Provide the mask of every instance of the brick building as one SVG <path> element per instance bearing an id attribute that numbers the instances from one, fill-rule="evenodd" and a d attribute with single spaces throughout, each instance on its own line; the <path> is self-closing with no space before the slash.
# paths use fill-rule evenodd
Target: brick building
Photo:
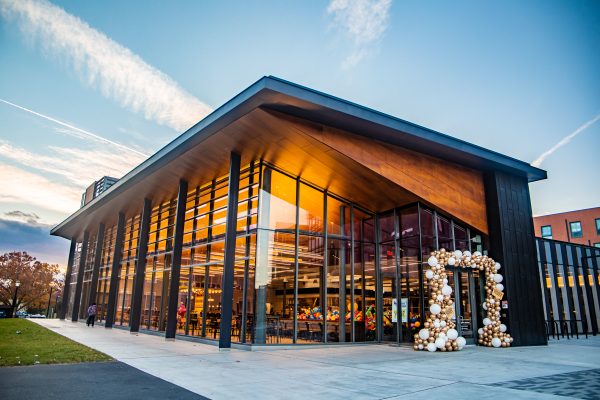
<path id="1" fill-rule="evenodd" d="M 539 237 L 580 244 L 591 246 L 600 247 L 600 207 L 586 209 L 534 217 L 534 223 L 535 235 Z"/>

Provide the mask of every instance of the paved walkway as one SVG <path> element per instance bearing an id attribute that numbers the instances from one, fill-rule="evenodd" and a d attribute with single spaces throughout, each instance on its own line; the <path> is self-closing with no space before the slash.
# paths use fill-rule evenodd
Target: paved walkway
<path id="1" fill-rule="evenodd" d="M 89 328 L 84 324 L 53 320 L 34 320 L 40 324 L 58 333 L 103 352 L 126 364 L 211 399 L 252 398 L 285 400 L 294 399 L 422 399 L 491 398 L 531 399 L 600 398 L 600 382 L 597 371 L 600 367 L 600 337 L 552 342 L 549 346 L 496 349 L 470 346 L 457 353 L 440 353 L 416 352 L 408 348 L 380 345 L 353 346 L 252 352 L 240 350 L 220 351 L 213 346 L 180 340 L 169 342 L 161 337 L 143 334 L 131 335 L 128 331 L 117 329 L 108 330 L 100 326 Z"/>

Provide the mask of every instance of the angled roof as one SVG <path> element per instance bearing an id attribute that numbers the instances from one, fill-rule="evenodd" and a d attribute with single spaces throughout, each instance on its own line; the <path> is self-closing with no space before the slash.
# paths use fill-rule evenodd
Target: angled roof
<path id="1" fill-rule="evenodd" d="M 260 79 L 210 114 L 128 173 L 109 189 L 77 211 L 51 230 L 51 234 L 69 238 L 72 234 L 72 228 L 82 216 L 93 212 L 135 186 L 167 164 L 248 113 L 257 108 L 277 111 L 317 123 L 345 130 L 360 135 L 427 154 L 479 170 L 500 170 L 525 177 L 531 182 L 548 178 L 545 171 L 531 166 L 527 163 L 409 122 L 339 98 L 271 76 L 267 76 Z"/>

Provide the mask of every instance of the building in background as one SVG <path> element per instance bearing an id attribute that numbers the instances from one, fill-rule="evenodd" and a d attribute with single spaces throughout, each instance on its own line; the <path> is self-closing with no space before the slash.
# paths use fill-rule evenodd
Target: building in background
<path id="1" fill-rule="evenodd" d="M 339 98 L 272 77 L 265 77 L 253 84 L 134 169 L 105 192 L 52 229 L 51 233 L 72 241 L 64 292 L 66 315 L 74 321 L 84 317 L 88 303 L 98 303 L 98 319 L 107 327 L 162 332 L 168 340 L 180 334 L 224 347 L 328 343 L 410 343 L 426 319 L 432 289 L 424 275 L 431 251 L 443 248 L 484 252 L 501 264 L 506 297 L 502 301 L 503 320 L 518 345 L 546 345 L 544 308 L 528 184 L 546 178 L 546 172 L 529 164 Z M 446 283 L 453 288 L 454 308 L 447 313 L 456 319 L 460 335 L 475 343 L 487 311 L 482 307 L 487 281 L 478 269 L 459 269 L 448 266 Z"/>
<path id="2" fill-rule="evenodd" d="M 92 183 L 86 190 L 82 195 L 81 208 L 107 190 L 119 180 L 113 177 L 105 176 L 99 180 Z"/>
<path id="3" fill-rule="evenodd" d="M 535 235 L 538 237 L 579 244 L 596 247 L 600 247 L 600 207 L 586 209 L 533 217 L 534 223 Z"/>

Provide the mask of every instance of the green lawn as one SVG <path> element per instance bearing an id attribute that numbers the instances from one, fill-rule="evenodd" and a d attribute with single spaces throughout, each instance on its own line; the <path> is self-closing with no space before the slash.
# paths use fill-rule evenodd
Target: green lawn
<path id="1" fill-rule="evenodd" d="M 110 361 L 111 357 L 73 341 L 25 319 L 11 319 L 0 319 L 0 366 L 31 365 L 38 364 L 71 363 L 95 361 Z"/>

